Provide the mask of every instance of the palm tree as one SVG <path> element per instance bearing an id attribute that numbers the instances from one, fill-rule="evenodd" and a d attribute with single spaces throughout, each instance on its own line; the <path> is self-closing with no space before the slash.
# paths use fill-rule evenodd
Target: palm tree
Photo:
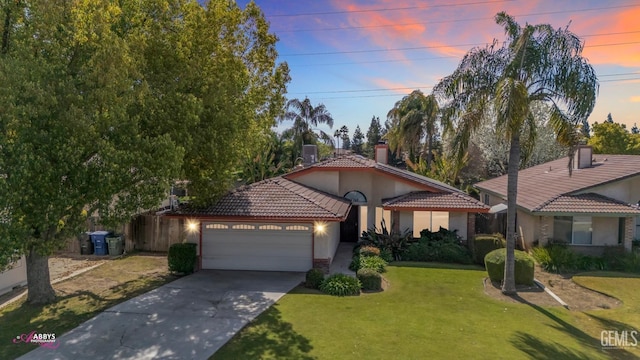
<path id="1" fill-rule="evenodd" d="M 314 107 L 309 99 L 305 97 L 303 101 L 296 99 L 292 99 L 287 102 L 285 114 L 281 117 L 280 121 L 285 121 L 289 120 L 293 121 L 293 126 L 285 131 L 284 135 L 293 139 L 295 146 L 294 150 L 296 157 L 301 153 L 302 145 L 307 144 L 316 144 L 319 136 L 322 140 L 327 144 L 333 144 L 331 136 L 319 129 L 319 135 L 312 130 L 320 124 L 325 124 L 332 128 L 334 120 L 323 104 Z"/>
<path id="2" fill-rule="evenodd" d="M 501 47 L 495 40 L 492 45 L 473 49 L 468 52 L 452 75 L 446 77 L 434 88 L 434 92 L 447 102 L 444 107 L 443 122 L 448 132 L 453 134 L 453 143 L 460 159 L 466 152 L 470 135 L 481 125 L 483 117 L 492 112 L 496 115 L 496 125 L 509 141 L 508 182 L 507 254 L 502 292 L 506 294 L 516 293 L 514 273 L 514 253 L 516 236 L 516 204 L 518 171 L 521 155 L 527 156 L 536 138 L 536 126 L 530 108 L 537 103 L 549 103 L 549 117 L 558 141 L 569 146 L 571 160 L 578 138 L 577 125 L 591 113 L 595 104 L 598 82 L 593 69 L 581 55 L 584 43 L 567 28 L 554 29 L 548 24 L 520 26 L 512 17 L 502 11 L 495 16 L 496 23 L 503 26 L 508 39 Z"/>
<path id="3" fill-rule="evenodd" d="M 439 112 L 439 108 L 436 97 L 432 95 L 425 96 L 420 90 L 414 90 L 413 92 L 397 102 L 392 110 L 387 115 L 398 128 L 395 134 L 398 138 L 392 141 L 396 147 L 394 151 L 398 152 L 404 148 L 409 151 L 409 157 L 410 161 L 416 161 L 417 153 L 424 151 L 425 155 L 427 168 L 430 168 L 433 157 L 432 153 L 434 140 L 437 130 L 437 120 Z M 422 139 L 426 137 L 426 149 L 420 150 Z"/>

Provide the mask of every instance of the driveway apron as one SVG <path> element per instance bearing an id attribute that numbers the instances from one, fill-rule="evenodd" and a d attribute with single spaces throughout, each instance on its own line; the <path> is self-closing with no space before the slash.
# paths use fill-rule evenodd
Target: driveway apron
<path id="1" fill-rule="evenodd" d="M 269 307 L 290 290 L 304 280 L 303 273 L 204 270 L 177 280 L 115 306 L 98 315 L 58 338 L 59 347 L 55 349 L 40 347 L 19 358 L 23 360 L 72 359 L 207 359 L 250 321 Z M 55 329 L 42 329 L 49 333 Z"/>

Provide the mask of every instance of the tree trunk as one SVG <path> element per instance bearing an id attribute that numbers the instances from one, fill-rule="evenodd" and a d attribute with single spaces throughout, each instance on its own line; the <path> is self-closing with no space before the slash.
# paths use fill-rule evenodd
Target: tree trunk
<path id="1" fill-rule="evenodd" d="M 53 302 L 55 299 L 55 293 L 51 285 L 48 260 L 48 256 L 44 256 L 39 254 L 32 248 L 26 256 L 27 269 L 28 295 L 27 302 L 34 304 L 45 304 Z"/>
<path id="2" fill-rule="evenodd" d="M 507 228 L 506 253 L 504 279 L 502 289 L 502 293 L 506 295 L 516 295 L 515 276 L 515 245 L 517 236 L 516 229 L 517 184 L 520 159 L 520 151 L 519 134 L 514 133 L 511 137 L 508 165 L 507 206 Z"/>

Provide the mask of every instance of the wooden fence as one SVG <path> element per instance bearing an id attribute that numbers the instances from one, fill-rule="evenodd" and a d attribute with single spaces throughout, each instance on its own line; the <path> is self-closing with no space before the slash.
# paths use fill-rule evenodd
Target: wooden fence
<path id="1" fill-rule="evenodd" d="M 172 244 L 182 242 L 187 236 L 184 219 L 178 218 L 171 218 L 160 215 L 150 214 L 143 214 L 137 216 L 130 222 L 116 229 L 110 228 L 106 228 L 94 222 L 89 222 L 86 228 L 90 231 L 107 230 L 124 236 L 124 247 L 125 251 L 133 251 L 168 252 L 169 248 Z M 69 239 L 66 247 L 63 251 L 74 253 L 80 253 L 80 238 Z"/>

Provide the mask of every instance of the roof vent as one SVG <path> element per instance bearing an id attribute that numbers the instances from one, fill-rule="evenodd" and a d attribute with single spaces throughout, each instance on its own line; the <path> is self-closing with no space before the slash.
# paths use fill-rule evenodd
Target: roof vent
<path id="1" fill-rule="evenodd" d="M 588 168 L 592 166 L 592 161 L 593 151 L 591 146 L 580 145 L 576 150 L 573 161 L 573 169 L 579 169 Z"/>

